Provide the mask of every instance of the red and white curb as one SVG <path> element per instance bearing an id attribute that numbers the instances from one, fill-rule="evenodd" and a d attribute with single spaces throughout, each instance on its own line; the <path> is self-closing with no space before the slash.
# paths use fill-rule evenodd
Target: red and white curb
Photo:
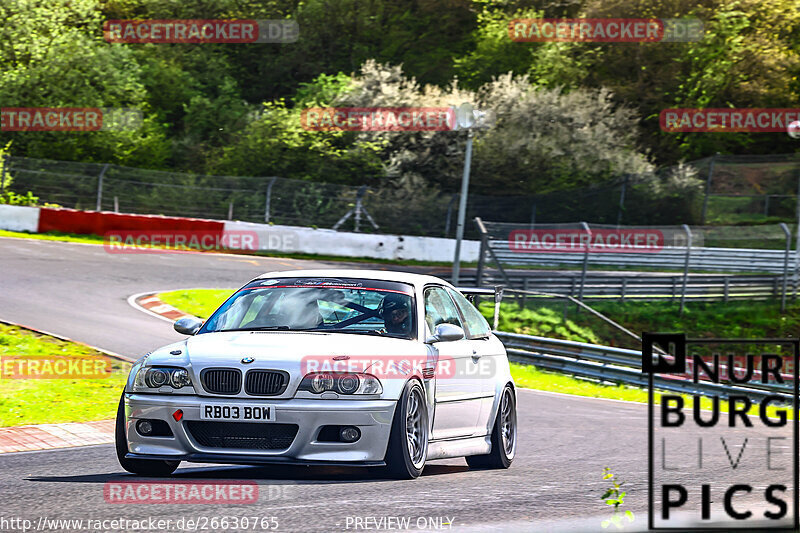
<path id="1" fill-rule="evenodd" d="M 157 295 L 164 291 L 150 291 L 150 292 L 135 294 L 128 298 L 128 303 L 133 307 L 139 310 L 155 317 L 172 323 L 181 318 L 188 317 L 193 317 L 193 315 L 184 312 L 160 300 Z"/>
<path id="2" fill-rule="evenodd" d="M 102 420 L 90 422 L 30 425 L 13 427 L 0 428 L 0 454 L 7 453 L 53 449 L 92 445 L 114 443 L 114 436 L 115 420 Z"/>

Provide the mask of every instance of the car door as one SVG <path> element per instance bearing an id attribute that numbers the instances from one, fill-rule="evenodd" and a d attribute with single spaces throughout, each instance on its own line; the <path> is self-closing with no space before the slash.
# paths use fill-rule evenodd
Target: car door
<path id="1" fill-rule="evenodd" d="M 441 439 L 470 436 L 475 433 L 481 409 L 482 387 L 480 380 L 475 379 L 475 364 L 470 341 L 465 338 L 455 341 L 433 343 L 431 347 L 438 359 L 435 394 L 435 407 L 432 439 Z M 424 291 L 424 302 L 426 326 L 430 334 L 434 332 L 437 325 L 443 323 L 450 323 L 464 328 L 458 309 L 444 287 L 438 286 L 427 286 Z"/>
<path id="2" fill-rule="evenodd" d="M 505 352 L 501 342 L 491 335 L 491 329 L 487 321 L 475 307 L 460 292 L 447 288 L 449 294 L 456 304 L 463 320 L 466 334 L 473 356 L 475 379 L 480 382 L 481 396 L 482 394 L 481 408 L 477 423 L 480 434 L 486 434 L 491 428 L 490 418 L 493 406 L 494 397 L 498 390 L 498 381 L 500 372 L 505 366 Z M 502 383 L 500 387 L 506 385 Z"/>

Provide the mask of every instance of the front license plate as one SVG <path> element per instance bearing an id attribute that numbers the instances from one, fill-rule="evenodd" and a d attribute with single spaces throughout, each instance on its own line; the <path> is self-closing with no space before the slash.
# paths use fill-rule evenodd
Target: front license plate
<path id="1" fill-rule="evenodd" d="M 264 405 L 203 404 L 201 410 L 201 419 L 206 420 L 254 421 L 275 421 L 275 411 L 274 406 Z"/>

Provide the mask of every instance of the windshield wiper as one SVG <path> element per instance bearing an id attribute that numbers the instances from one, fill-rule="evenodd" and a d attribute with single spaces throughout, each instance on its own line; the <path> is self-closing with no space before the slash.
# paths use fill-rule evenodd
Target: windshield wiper
<path id="1" fill-rule="evenodd" d="M 281 326 L 266 326 L 254 327 L 240 328 L 236 328 L 217 330 L 221 332 L 238 331 L 266 331 L 287 330 L 291 330 L 290 326 L 283 325 Z"/>

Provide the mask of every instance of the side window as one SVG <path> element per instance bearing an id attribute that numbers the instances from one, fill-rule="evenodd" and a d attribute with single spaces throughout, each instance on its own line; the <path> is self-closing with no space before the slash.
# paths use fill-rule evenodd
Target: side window
<path id="1" fill-rule="evenodd" d="M 453 302 L 444 289 L 440 287 L 432 287 L 425 289 L 424 293 L 425 315 L 425 319 L 430 331 L 433 332 L 436 326 L 442 323 L 450 323 L 463 328 L 456 308 Z"/>
<path id="2" fill-rule="evenodd" d="M 467 327 L 467 333 L 469 338 L 480 338 L 489 336 L 491 329 L 487 321 L 475 307 L 460 293 L 448 288 L 448 292 L 452 297 L 461 312 Z"/>

